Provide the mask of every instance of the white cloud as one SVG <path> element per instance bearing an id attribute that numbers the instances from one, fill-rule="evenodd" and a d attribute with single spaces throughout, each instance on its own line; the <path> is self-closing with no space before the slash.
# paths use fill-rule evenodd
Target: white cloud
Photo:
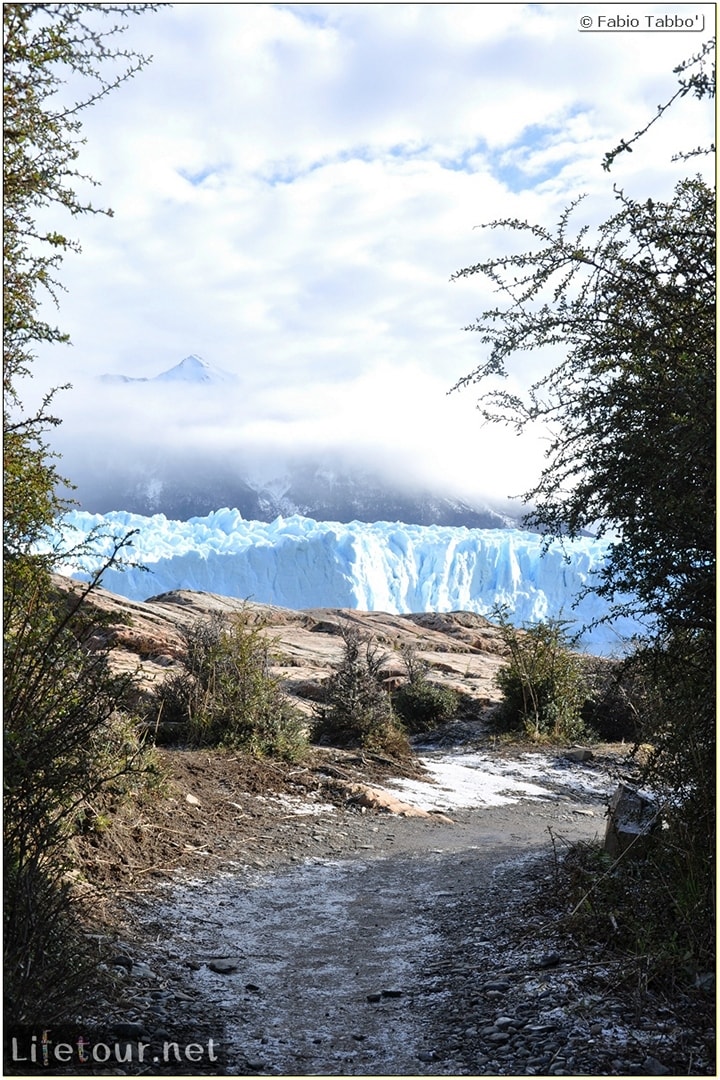
<path id="1" fill-rule="evenodd" d="M 62 275 L 69 289 L 59 317 L 74 341 L 72 353 L 42 353 L 37 373 L 47 382 L 76 378 L 61 439 L 72 465 L 71 446 L 90 430 L 130 432 L 126 452 L 142 446 L 149 425 L 155 440 L 214 439 L 250 454 L 250 446 L 343 445 L 367 457 L 406 460 L 429 474 L 453 470 L 490 485 L 477 463 L 493 456 L 492 488 L 515 490 L 537 470 L 538 446 L 480 427 L 471 392 L 447 400 L 447 388 L 482 359 L 477 340 L 461 331 L 492 299 L 479 277 L 450 284 L 450 274 L 511 242 L 473 226 L 508 215 L 554 223 L 565 205 L 582 189 L 594 196 L 583 212 L 596 222 L 614 210 L 613 181 L 640 195 L 666 196 L 682 171 L 668 161 L 675 149 L 708 141 L 713 116 L 695 101 L 683 100 L 608 177 L 599 167 L 604 152 L 645 124 L 676 86 L 672 67 L 700 46 L 697 34 L 579 34 L 580 5 L 458 4 L 343 5 L 181 4 L 133 19 L 127 43 L 155 56 L 153 64 L 86 116 L 82 168 L 103 181 L 101 199 L 114 207 L 116 217 L 76 221 L 84 253 L 67 259 Z M 203 425 L 190 422 L 183 406 L 157 400 L 154 417 L 133 414 L 132 399 L 106 399 L 84 378 L 107 370 L 147 376 L 168 368 L 192 351 L 241 376 L 242 398 L 215 402 Z"/>

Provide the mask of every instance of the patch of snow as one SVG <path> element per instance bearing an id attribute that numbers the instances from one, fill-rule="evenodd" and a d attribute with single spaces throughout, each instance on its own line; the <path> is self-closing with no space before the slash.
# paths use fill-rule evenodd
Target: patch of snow
<path id="1" fill-rule="evenodd" d="M 524 754 L 522 760 L 499 760 L 484 754 L 457 753 L 421 757 L 421 762 L 431 775 L 430 781 L 399 779 L 385 788 L 412 806 L 428 811 L 509 805 L 524 799 L 552 798 L 555 793 L 553 788 L 540 786 L 531 780 L 562 787 L 567 790 L 604 797 L 613 783 L 607 775 L 591 771 L 570 763 L 561 763 L 544 754 Z"/>
<path id="2" fill-rule="evenodd" d="M 336 807 L 332 804 L 320 802 L 312 802 L 302 797 L 296 796 L 282 795 L 273 797 L 256 797 L 261 801 L 272 803 L 288 813 L 297 816 L 315 816 L 326 813 L 336 813 Z"/>

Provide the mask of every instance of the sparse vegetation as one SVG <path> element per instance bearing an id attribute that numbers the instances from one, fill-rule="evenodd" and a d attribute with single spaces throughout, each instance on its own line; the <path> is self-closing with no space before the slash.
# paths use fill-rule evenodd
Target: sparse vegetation
<path id="1" fill-rule="evenodd" d="M 499 609 L 494 613 L 508 650 L 508 664 L 498 672 L 497 683 L 503 694 L 503 699 L 496 712 L 496 724 L 505 730 L 520 731 L 534 739 L 549 738 L 556 740 L 576 739 L 586 733 L 581 710 L 588 694 L 581 656 L 573 653 L 562 622 L 553 620 L 517 629 L 511 625 L 505 612 Z"/>
<path id="2" fill-rule="evenodd" d="M 707 898 L 704 894 L 705 883 L 685 876 L 686 853 L 666 839 L 656 857 L 615 861 L 595 844 L 581 843 L 570 848 L 558 866 L 556 873 L 557 895 L 561 906 L 555 917 L 567 927 L 575 943 L 594 947 L 596 954 L 618 966 L 618 980 L 637 991 L 637 1007 L 641 1009 L 644 994 L 705 987 L 712 992 L 715 974 L 707 967 L 714 950 L 712 928 L 701 915 Z"/>
<path id="3" fill-rule="evenodd" d="M 390 696 L 381 684 L 381 668 L 387 657 L 374 642 L 364 639 L 354 626 L 343 626 L 341 630 L 344 650 L 341 661 L 325 684 L 325 701 L 317 708 L 312 737 L 314 741 L 344 747 L 354 746 L 403 758 L 410 752 L 409 742 L 393 711 Z"/>
<path id="4" fill-rule="evenodd" d="M 452 690 L 432 682 L 426 677 L 430 666 L 420 658 L 412 647 L 408 646 L 401 650 L 407 673 L 407 681 L 392 693 L 392 704 L 406 731 L 412 735 L 430 731 L 447 722 L 455 715 L 458 709 L 458 695 Z"/>
<path id="5" fill-rule="evenodd" d="M 111 789 L 119 797 L 135 790 L 153 763 L 143 751 L 133 717 L 124 709 L 129 680 L 109 673 L 105 651 L 87 649 L 86 640 L 93 627 L 81 595 L 67 611 L 44 572 L 33 573 L 28 564 L 21 580 L 14 579 L 4 595 L 5 638 L 4 643 L 4 858 L 5 978 L 11 1018 L 26 1022 L 35 1017 L 46 1020 L 69 1006 L 73 993 L 86 976 L 83 939 L 71 909 L 66 872 L 71 864 L 69 848 L 73 835 L 92 827 L 108 827 L 92 809 L 94 798 Z"/>
<path id="6" fill-rule="evenodd" d="M 252 625 L 245 613 L 241 612 L 227 621 L 217 616 L 208 621 L 199 621 L 186 631 L 186 670 L 162 683 L 157 692 L 154 705 L 157 720 L 177 725 L 177 741 L 193 746 L 229 746 L 242 748 L 260 756 L 269 755 L 294 760 L 301 756 L 307 742 L 302 719 L 289 703 L 277 680 L 269 672 L 271 648 L 262 623 Z"/>

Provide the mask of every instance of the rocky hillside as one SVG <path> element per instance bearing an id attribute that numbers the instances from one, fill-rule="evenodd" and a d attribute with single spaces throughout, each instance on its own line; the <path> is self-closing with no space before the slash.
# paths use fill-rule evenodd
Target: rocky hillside
<path id="1" fill-rule="evenodd" d="M 481 615 L 465 612 L 398 615 L 337 609 L 314 609 L 297 611 L 190 590 L 173 591 L 136 603 L 99 588 L 92 593 L 90 603 L 108 621 L 91 639 L 98 646 L 110 646 L 110 663 L 116 672 L 134 673 L 139 694 L 147 694 L 170 674 L 182 669 L 183 629 L 197 622 L 220 616 L 228 619 L 241 612 L 254 624 L 260 624 L 273 643 L 274 671 L 296 706 L 309 713 L 325 679 L 342 654 L 341 626 L 351 623 L 388 653 L 384 668 L 388 684 L 406 674 L 400 649 L 410 645 L 429 666 L 429 679 L 461 692 L 478 705 L 489 705 L 499 697 L 493 680 L 502 661 L 503 645 L 498 629 Z M 82 584 L 57 576 L 57 587 L 69 597 L 81 595 Z"/>

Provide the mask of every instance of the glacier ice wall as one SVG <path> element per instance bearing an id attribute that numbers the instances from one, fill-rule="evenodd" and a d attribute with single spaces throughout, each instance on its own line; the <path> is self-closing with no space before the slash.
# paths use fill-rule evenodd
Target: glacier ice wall
<path id="1" fill-rule="evenodd" d="M 555 545 L 544 555 L 540 536 L 516 530 L 491 530 L 381 522 L 340 524 L 293 516 L 268 523 L 244 520 L 237 510 L 221 509 L 205 517 L 181 521 L 168 520 L 164 515 L 144 517 L 119 510 L 103 516 L 71 511 L 64 520 L 64 539 L 76 543 L 98 525 L 108 534 L 119 536 L 137 528 L 129 556 L 150 572 L 134 568 L 104 572 L 103 587 L 134 600 L 176 589 L 200 590 L 293 608 L 338 607 L 399 613 L 464 610 L 488 615 L 496 604 L 506 604 L 516 625 L 558 616 L 573 621 L 578 628 L 603 615 L 607 608 L 597 597 L 589 596 L 572 606 L 606 558 L 607 543 L 584 537 L 566 545 L 566 555 Z M 583 636 L 583 644 L 593 652 L 619 652 L 623 641 L 641 628 L 628 619 L 595 628 Z M 82 578 L 93 568 L 92 560 L 77 560 L 67 572 Z"/>

